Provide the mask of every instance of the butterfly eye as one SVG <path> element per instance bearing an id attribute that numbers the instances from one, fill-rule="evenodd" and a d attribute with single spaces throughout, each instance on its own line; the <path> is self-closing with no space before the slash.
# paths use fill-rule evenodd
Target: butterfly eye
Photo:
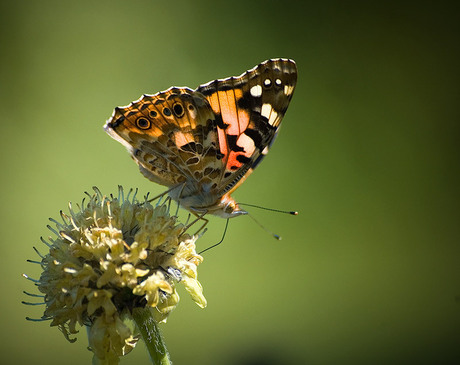
<path id="1" fill-rule="evenodd" d="M 173 111 L 176 116 L 177 117 L 181 117 L 185 114 L 183 106 L 179 103 L 175 103 L 173 106 Z"/>
<path id="2" fill-rule="evenodd" d="M 144 130 L 150 128 L 151 124 L 149 120 L 143 117 L 141 117 L 137 119 L 136 122 L 137 127 Z"/>
<path id="3" fill-rule="evenodd" d="M 168 108 L 164 108 L 163 110 L 163 114 L 166 116 L 171 116 L 171 114 L 172 114 L 170 109 Z"/>

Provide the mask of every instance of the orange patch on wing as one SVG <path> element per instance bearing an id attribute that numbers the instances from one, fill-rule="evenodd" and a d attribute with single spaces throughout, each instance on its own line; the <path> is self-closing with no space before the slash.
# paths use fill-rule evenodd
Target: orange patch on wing
<path id="1" fill-rule="evenodd" d="M 175 141 L 176 146 L 181 147 L 191 142 L 194 142 L 194 139 L 192 134 L 190 133 L 185 133 L 178 131 L 174 133 Z"/>
<path id="2" fill-rule="evenodd" d="M 162 135 L 164 134 L 163 131 L 152 123 L 150 128 L 147 132 L 148 134 L 157 138 Z"/>
<path id="3" fill-rule="evenodd" d="M 238 108 L 237 103 L 243 96 L 243 90 L 238 88 L 237 89 L 222 91 L 218 91 L 208 96 L 207 99 L 210 104 L 213 111 L 217 114 L 221 114 L 223 123 L 227 124 L 229 126 L 224 130 L 218 127 L 218 135 L 220 151 L 224 156 L 224 160 L 227 159 L 226 166 L 229 171 L 232 165 L 240 168 L 243 164 L 235 158 L 242 152 L 236 153 L 232 151 L 229 151 L 226 134 L 239 136 L 238 141 L 239 141 L 238 145 L 246 149 L 244 154 L 246 157 L 250 157 L 253 153 L 255 149 L 252 139 L 242 134 L 247 128 L 249 124 L 249 114 L 245 110 Z"/>
<path id="4" fill-rule="evenodd" d="M 237 105 L 237 101 L 241 99 L 243 95 L 242 89 L 233 89 L 235 90 L 219 91 L 210 95 L 207 98 L 214 112 L 221 114 L 223 122 L 230 126 L 226 129 L 226 133 L 233 135 L 239 135 L 248 127 L 249 121 L 249 116 L 247 112 L 238 108 Z"/>
<path id="5" fill-rule="evenodd" d="M 249 124 L 249 114 L 244 109 L 238 108 L 238 116 L 239 130 L 240 130 L 239 134 L 243 133 L 247 128 Z M 235 102 L 238 103 L 239 100 L 243 97 L 243 93 L 242 89 L 234 89 Z"/>
<path id="6" fill-rule="evenodd" d="M 227 134 L 236 135 L 240 134 L 238 120 L 238 115 L 236 107 L 236 101 L 233 94 L 232 90 L 227 91 L 218 91 L 218 95 L 221 113 L 224 122 L 230 126 L 226 130 Z"/>
<path id="7" fill-rule="evenodd" d="M 232 170 L 231 168 L 232 166 L 236 166 L 239 169 L 243 164 L 239 161 L 237 160 L 237 156 L 241 153 L 238 153 L 231 151 L 226 165 L 226 169 L 230 171 L 235 171 L 235 169 Z"/>
<path id="8" fill-rule="evenodd" d="M 249 115 L 245 110 L 239 109 L 238 112 L 238 118 L 240 133 L 243 133 L 247 128 L 249 124 Z"/>
<path id="9" fill-rule="evenodd" d="M 228 153 L 228 149 L 227 140 L 225 135 L 225 131 L 219 128 L 217 129 L 219 142 L 220 152 L 224 155 L 223 159 L 225 160 L 227 157 Z"/>
<path id="10" fill-rule="evenodd" d="M 217 93 L 210 94 L 212 95 L 207 96 L 207 100 L 208 100 L 215 114 L 216 113 L 220 113 L 220 109 L 218 97 Z"/>
<path id="11" fill-rule="evenodd" d="M 239 100 L 242 96 L 243 94 L 242 89 L 238 88 L 234 89 L 233 88 L 234 94 L 236 99 Z"/>

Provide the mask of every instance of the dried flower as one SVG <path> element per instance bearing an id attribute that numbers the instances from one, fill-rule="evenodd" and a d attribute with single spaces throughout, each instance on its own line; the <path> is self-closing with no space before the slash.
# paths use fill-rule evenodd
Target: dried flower
<path id="1" fill-rule="evenodd" d="M 133 349 L 139 338 L 132 321 L 132 311 L 136 308 L 150 308 L 156 322 L 164 322 L 180 300 L 176 290 L 176 283 L 181 282 L 197 304 L 204 309 L 206 303 L 201 286 L 197 279 L 197 267 L 204 259 L 194 251 L 197 237 L 184 232 L 185 228 L 183 224 L 178 223 L 175 216 L 170 216 L 167 203 L 154 207 L 147 201 L 139 202 L 131 190 L 125 199 L 123 190 L 120 186 L 118 197 L 106 197 L 96 188 L 89 201 L 76 211 L 69 205 L 70 216 L 61 212 L 62 222 L 54 221 L 56 229 L 48 226 L 55 236 L 49 238 L 49 253 L 42 258 L 43 272 L 36 284 L 40 292 L 44 294 L 46 307 L 42 319 L 51 319 L 51 326 L 57 326 L 69 341 L 76 341 L 69 336 L 78 332 L 76 326 L 88 326 L 89 343 L 96 363 L 117 364 L 120 357 Z"/>

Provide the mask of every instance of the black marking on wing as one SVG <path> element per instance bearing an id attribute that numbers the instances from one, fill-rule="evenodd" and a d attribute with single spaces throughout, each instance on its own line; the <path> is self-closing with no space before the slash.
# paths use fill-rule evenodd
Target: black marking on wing
<path id="1" fill-rule="evenodd" d="M 223 121 L 222 117 L 220 113 L 215 113 L 215 121 L 217 126 L 222 129 L 225 130 L 229 127 L 229 124 L 223 122 Z"/>
<path id="2" fill-rule="evenodd" d="M 245 164 L 249 163 L 251 160 L 252 159 L 243 155 L 239 155 L 236 157 L 236 161 L 237 160 L 242 163 Z"/>
<path id="3" fill-rule="evenodd" d="M 227 139 L 228 145 L 230 149 L 231 150 L 235 152 L 244 152 L 244 148 L 241 147 L 237 145 L 237 141 L 238 137 L 237 135 L 231 135 L 227 134 Z"/>

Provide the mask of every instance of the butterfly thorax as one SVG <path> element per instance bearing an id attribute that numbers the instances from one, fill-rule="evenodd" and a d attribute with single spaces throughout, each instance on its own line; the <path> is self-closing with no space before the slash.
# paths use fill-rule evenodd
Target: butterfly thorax
<path id="1" fill-rule="evenodd" d="M 169 192 L 169 196 L 180 204 L 184 208 L 199 215 L 204 214 L 210 214 L 225 218 L 230 218 L 246 214 L 247 212 L 239 208 L 239 207 L 235 200 L 228 194 L 226 194 L 220 197 L 217 194 L 213 194 L 209 186 L 205 185 L 198 186 L 195 184 L 181 184 Z"/>

